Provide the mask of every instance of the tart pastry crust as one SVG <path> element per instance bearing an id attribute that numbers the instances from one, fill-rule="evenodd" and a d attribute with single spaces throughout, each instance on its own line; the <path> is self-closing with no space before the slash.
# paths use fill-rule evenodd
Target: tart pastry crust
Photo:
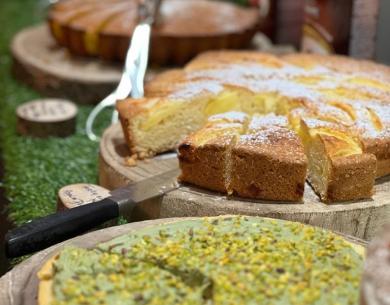
<path id="1" fill-rule="evenodd" d="M 228 3 L 200 0 L 166 0 L 162 3 L 160 16 L 152 31 L 150 54 L 150 61 L 154 64 L 183 64 L 196 55 L 207 50 L 220 49 L 238 49 L 248 47 L 258 27 L 260 15 L 257 9 L 241 7 Z M 53 36 L 60 45 L 67 47 L 72 54 L 84 56 L 98 56 L 105 60 L 124 60 L 132 33 L 138 22 L 137 10 L 139 0 L 62 0 L 51 7 L 48 17 L 48 22 Z"/>

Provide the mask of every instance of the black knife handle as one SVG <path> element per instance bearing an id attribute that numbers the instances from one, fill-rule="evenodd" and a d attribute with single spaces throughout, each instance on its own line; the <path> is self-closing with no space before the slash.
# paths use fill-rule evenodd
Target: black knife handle
<path id="1" fill-rule="evenodd" d="M 5 249 L 7 257 L 12 258 L 32 253 L 46 248 L 54 244 L 76 236 L 89 230 L 107 221 L 119 217 L 119 208 L 116 202 L 109 198 L 106 198 L 98 202 L 88 204 L 54 214 L 49 215 L 45 217 L 39 218 L 8 232 L 5 237 Z"/>

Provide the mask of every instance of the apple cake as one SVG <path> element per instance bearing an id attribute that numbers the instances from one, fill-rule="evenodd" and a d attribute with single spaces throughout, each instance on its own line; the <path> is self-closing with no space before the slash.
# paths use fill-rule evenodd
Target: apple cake
<path id="1" fill-rule="evenodd" d="M 259 19 L 258 9 L 239 7 L 233 4 L 220 2 L 201 0 L 164 0 L 162 4 L 158 22 L 153 26 L 150 53 L 150 62 L 157 64 L 165 64 L 169 63 L 182 64 L 201 52 L 214 49 L 236 49 L 248 47 L 258 27 Z M 85 56 L 98 56 L 105 60 L 124 60 L 132 33 L 138 22 L 138 0 L 62 0 L 52 6 L 48 15 L 48 21 L 52 35 L 60 46 L 64 46 L 73 54 Z"/>
<path id="2" fill-rule="evenodd" d="M 263 189 L 257 186 L 245 191 L 233 175 L 241 176 L 239 169 L 224 165 L 230 172 L 221 175 L 222 166 L 234 159 L 234 165 L 240 161 L 239 152 L 246 151 L 246 156 L 250 158 L 249 142 L 244 150 L 245 142 L 255 135 L 247 136 L 247 123 L 255 116 L 267 122 L 267 114 L 285 117 L 286 125 L 282 128 L 301 141 L 307 159 L 308 180 L 323 202 L 333 202 L 362 199 L 372 197 L 375 178 L 390 174 L 390 68 L 367 61 L 355 60 L 340 56 L 327 56 L 300 54 L 292 54 L 280 57 L 256 52 L 222 51 L 204 53 L 193 60 L 183 68 L 162 73 L 145 87 L 146 97 L 139 99 L 129 99 L 118 101 L 117 106 L 125 135 L 131 154 L 144 158 L 173 149 L 184 140 L 180 147 L 183 172 L 182 180 L 219 191 L 240 193 L 244 196 L 261 198 Z M 241 112 L 249 116 L 241 118 L 246 122 L 231 121 L 229 126 L 208 120 L 211 116 L 228 112 Z M 263 149 L 272 153 L 272 144 L 275 149 L 275 158 L 279 157 L 278 150 L 283 145 L 274 139 L 269 146 L 260 145 L 252 150 L 258 152 L 259 159 Z M 301 178 L 301 167 L 290 185 L 290 194 Z M 218 178 L 205 179 L 215 167 L 219 167 Z M 222 133 L 225 127 L 229 130 L 225 137 L 214 137 L 215 132 Z M 203 154 L 207 160 L 200 161 L 199 157 L 191 164 L 195 157 L 189 154 Z M 211 150 L 218 150 L 219 160 L 210 158 Z M 247 164 L 241 171 L 254 178 Z M 280 138 L 281 143 L 287 134 L 275 133 L 274 138 Z M 185 140 L 188 135 L 202 128 L 206 124 L 204 128 Z M 201 166 L 203 172 L 197 174 L 196 166 Z M 247 180 L 246 187 L 256 182 Z M 259 161 L 256 166 L 267 166 Z M 232 178 L 227 184 L 227 175 Z M 206 164 L 213 161 L 219 164 Z M 230 189 L 235 184 L 236 190 Z"/>
<path id="3" fill-rule="evenodd" d="M 193 305 L 212 304 L 216 305 L 283 304 L 335 304 L 344 305 L 357 304 L 359 299 L 359 287 L 363 264 L 363 248 L 331 232 L 298 223 L 255 217 L 226 216 L 211 218 L 199 218 L 183 220 L 167 220 L 166 224 L 149 226 L 88 249 L 68 245 L 45 263 L 38 273 L 39 283 L 38 305 L 127 304 L 132 305 L 140 304 Z"/>

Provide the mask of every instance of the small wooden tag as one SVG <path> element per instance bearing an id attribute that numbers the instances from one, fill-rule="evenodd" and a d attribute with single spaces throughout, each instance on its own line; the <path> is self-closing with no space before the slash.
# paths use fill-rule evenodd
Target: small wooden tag
<path id="1" fill-rule="evenodd" d="M 110 191 L 98 185 L 83 183 L 64 186 L 58 191 L 57 206 L 57 210 L 64 210 L 69 209 L 90 203 L 99 201 L 110 196 Z"/>
<path id="2" fill-rule="evenodd" d="M 16 114 L 18 119 L 17 126 L 17 130 L 19 134 L 27 136 L 40 137 L 56 136 L 61 137 L 65 137 L 71 135 L 75 132 L 76 124 L 76 118 L 78 110 L 76 105 L 70 101 L 59 99 L 41 99 L 28 102 L 19 106 L 16 111 Z"/>

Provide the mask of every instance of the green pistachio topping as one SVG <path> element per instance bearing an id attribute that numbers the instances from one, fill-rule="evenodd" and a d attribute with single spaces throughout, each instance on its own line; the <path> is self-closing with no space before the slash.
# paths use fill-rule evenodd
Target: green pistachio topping
<path id="1" fill-rule="evenodd" d="M 164 305 L 177 304 L 185 305 L 196 304 L 268 304 L 272 305 L 285 304 L 357 304 L 363 259 L 343 238 L 324 230 L 290 222 L 252 217 L 224 217 L 199 220 L 186 220 L 148 228 L 122 236 L 90 250 L 71 247 L 64 249 L 55 263 L 54 289 L 55 305 L 105 304 L 109 305 L 120 304 Z"/>

